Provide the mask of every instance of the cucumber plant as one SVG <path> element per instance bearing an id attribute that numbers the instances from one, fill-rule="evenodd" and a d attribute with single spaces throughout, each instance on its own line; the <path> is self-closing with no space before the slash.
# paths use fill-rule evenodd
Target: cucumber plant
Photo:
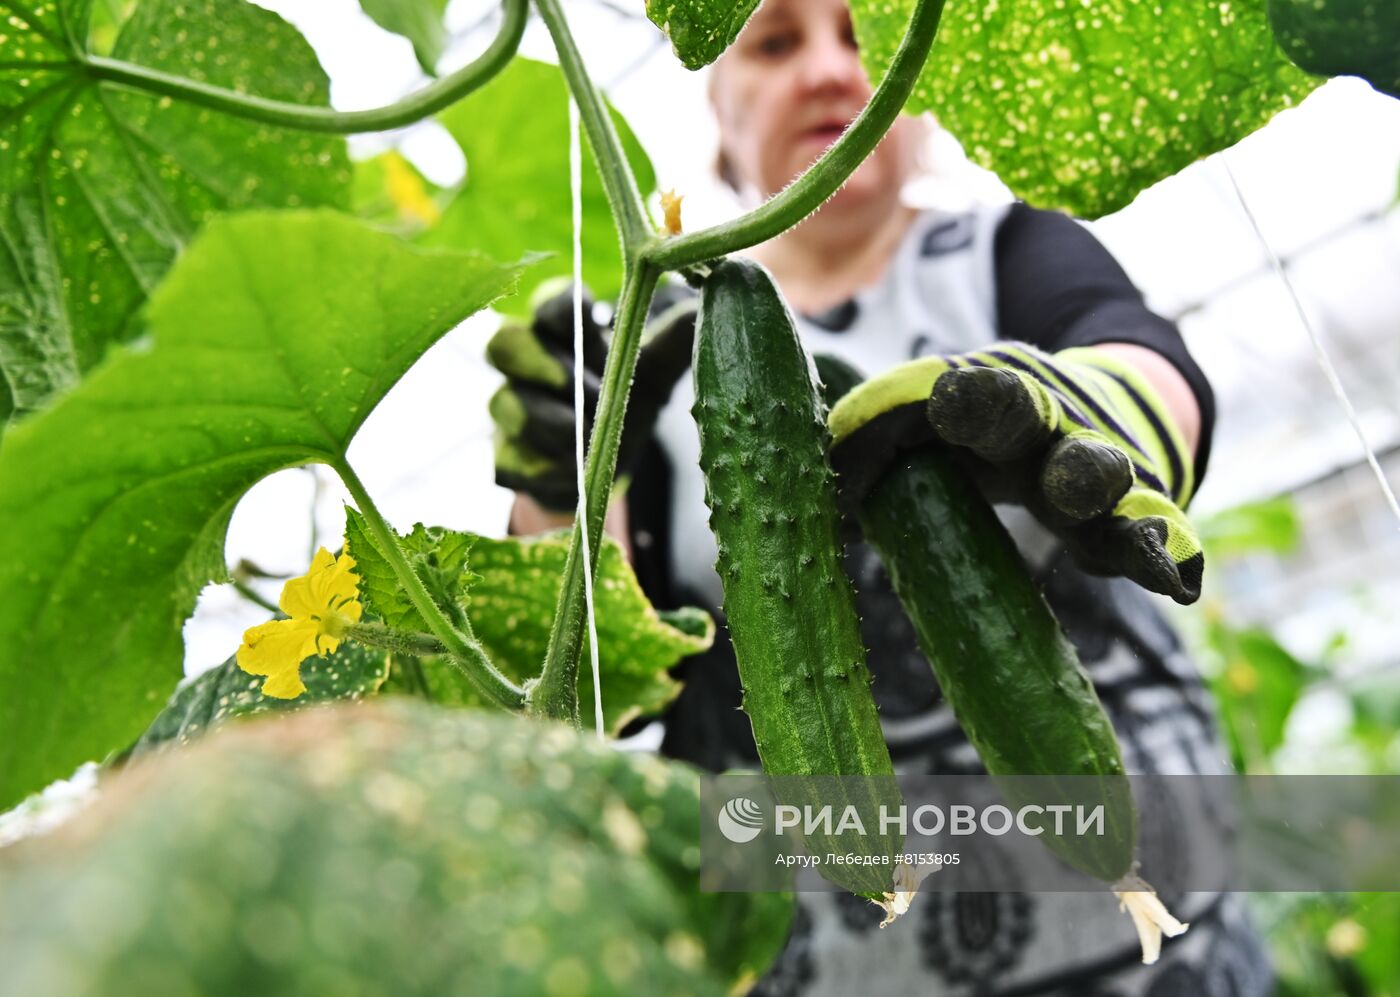
<path id="1" fill-rule="evenodd" d="M 1034 203 L 1100 215 L 1200 156 L 1232 143 L 1318 85 L 1275 48 L 1261 0 L 1172 5 L 1165 12 L 1092 0 L 1064 9 L 1045 4 L 943 6 L 942 0 L 854 0 L 852 14 L 875 89 L 867 108 L 803 175 L 761 207 L 719 226 L 685 233 L 673 208 L 657 226 L 644 199 L 654 184 L 645 155 L 588 74 L 561 0 L 503 0 L 495 37 L 476 60 L 386 107 L 347 112 L 328 107 L 328 82 L 306 40 L 277 15 L 244 0 L 8 0 L 0 30 L 0 422 L 0 522 L 9 546 L 0 563 L 0 807 L 139 739 L 182 677 L 182 626 L 205 584 L 230 580 L 222 549 L 232 510 L 251 485 L 283 468 L 321 462 L 342 478 L 358 510 L 353 548 L 286 587 L 285 619 L 258 627 L 263 655 L 279 641 L 298 660 L 348 641 L 385 651 L 390 669 L 349 682 L 332 666 L 303 684 L 292 659 L 263 687 L 328 699 L 408 691 L 443 704 L 489 706 L 578 727 L 586 593 L 612 549 L 601 543 L 626 407 L 650 300 L 666 271 L 712 280 L 712 304 L 748 269 L 718 260 L 786 232 L 834 195 L 904 109 L 936 108 L 971 153 Z M 438 338 L 484 307 L 518 311 L 532 285 L 568 265 L 538 255 L 572 247 L 563 118 L 567 93 L 585 132 L 581 215 L 614 231 L 589 235 L 583 269 L 599 294 L 618 290 L 613 333 L 584 470 L 581 509 L 560 559 L 510 555 L 494 602 L 474 588 L 471 538 L 429 526 L 402 537 L 388 525 L 349 457 L 350 441 L 391 387 Z M 805 679 L 771 674 L 776 662 L 761 650 L 779 616 L 759 573 L 727 596 L 766 761 L 777 770 L 885 772 L 856 646 Z M 617 644 L 641 628 L 656 650 L 641 667 L 621 651 L 602 662 L 603 693 L 615 690 L 606 724 L 665 705 L 675 688 L 660 676 L 669 660 L 709 641 L 708 625 L 691 612 L 663 620 L 633 599 Z M 434 191 L 400 158 L 351 165 L 343 136 L 399 128 L 437 115 L 469 157 L 472 177 L 459 191 Z M 812 457 L 803 507 L 770 505 L 769 518 L 803 542 L 788 595 L 824 589 L 820 624 L 850 643 L 844 583 L 833 570 L 828 524 L 796 525 L 819 506 L 820 464 Z M 755 5 L 675 0 L 647 5 L 688 67 L 712 61 L 736 35 Z M 442 47 L 441 0 L 362 1 L 372 18 L 408 36 L 429 71 Z M 723 486 L 740 499 L 726 547 L 741 569 L 763 542 L 762 506 L 741 466 Z M 798 707 L 843 710 L 853 725 L 828 747 L 805 740 Z M 558 70 L 515 58 L 532 10 L 550 33 Z M 202 699 L 212 683 L 176 697 L 182 736 L 206 728 L 221 708 Z M 777 295 L 765 288 L 747 304 L 789 345 Z M 1121 86 L 1102 93 L 1071 52 L 1112 63 Z M 757 336 L 732 363 L 754 365 L 777 344 Z M 806 370 L 775 386 L 775 397 L 807 398 Z M 378 185 L 402 211 L 393 219 L 365 187 Z M 810 433 L 813 419 L 794 415 L 781 432 Z M 230 955 L 231 980 L 253 972 Z M 771 694 L 791 677 L 791 703 Z"/>

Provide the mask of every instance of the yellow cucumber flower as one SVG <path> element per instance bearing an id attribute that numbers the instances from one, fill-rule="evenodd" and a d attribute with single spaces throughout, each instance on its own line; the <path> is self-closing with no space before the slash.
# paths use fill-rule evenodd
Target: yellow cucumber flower
<path id="1" fill-rule="evenodd" d="M 359 577 L 352 572 L 356 562 L 347 554 L 336 558 L 323 547 L 318 550 L 306 575 L 289 580 L 284 587 L 278 606 L 291 618 L 271 621 L 248 629 L 236 656 L 238 667 L 251 674 L 268 676 L 262 687 L 262 694 L 273 698 L 294 699 L 306 690 L 298 672 L 300 664 L 306 658 L 336 651 L 347 627 L 360 620 L 363 608 L 357 597 Z"/>

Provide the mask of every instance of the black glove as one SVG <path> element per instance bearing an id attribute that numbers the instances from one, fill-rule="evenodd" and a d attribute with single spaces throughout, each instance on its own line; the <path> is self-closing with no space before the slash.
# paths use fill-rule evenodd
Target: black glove
<path id="1" fill-rule="evenodd" d="M 530 495 L 545 509 L 569 513 L 577 509 L 577 473 L 575 449 L 572 285 L 563 279 L 541 285 L 531 322 L 507 321 L 487 345 L 487 360 L 507 377 L 489 403 L 495 424 L 496 481 L 501 486 Z M 657 416 L 670 397 L 674 385 L 691 366 L 697 297 L 682 284 L 660 288 L 653 302 L 630 395 L 618 457 L 617 486 L 625 490 L 635 464 L 651 437 Z M 583 304 L 585 442 L 590 440 L 609 338 L 593 318 L 593 300 L 585 290 Z"/>

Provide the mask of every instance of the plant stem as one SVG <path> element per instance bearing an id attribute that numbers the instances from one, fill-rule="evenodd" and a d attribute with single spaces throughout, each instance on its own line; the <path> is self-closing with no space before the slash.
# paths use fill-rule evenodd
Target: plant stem
<path id="1" fill-rule="evenodd" d="M 413 656 L 446 654 L 446 648 L 437 638 L 429 634 L 405 633 L 393 630 L 380 623 L 360 623 L 353 624 L 346 628 L 344 636 L 367 646 L 376 647 Z"/>
<path id="2" fill-rule="evenodd" d="M 334 466 L 350 492 L 370 529 L 377 546 L 394 571 L 410 600 L 426 622 L 431 632 L 442 644 L 450 659 L 488 699 L 510 710 L 519 710 L 525 705 L 525 693 L 492 665 L 485 651 L 473 635 L 460 633 L 443 614 L 408 561 L 393 530 L 389 528 L 364 486 L 343 456 Z"/>
<path id="3" fill-rule="evenodd" d="M 306 131 L 342 134 L 384 131 L 415 123 L 446 107 L 484 85 L 505 67 L 515 54 L 528 19 L 528 0 L 504 0 L 504 19 L 496 38 L 482 55 L 463 68 L 386 107 L 359 111 L 344 111 L 268 99 L 210 85 L 140 65 L 94 55 L 83 57 L 87 72 L 96 79 L 123 84 L 254 121 Z"/>
<path id="4" fill-rule="evenodd" d="M 235 576 L 231 583 L 233 587 L 242 597 L 264 609 L 274 613 L 281 614 L 282 612 L 280 608 L 255 590 L 246 582 Z"/>
<path id="5" fill-rule="evenodd" d="M 906 34 L 888 70 L 867 105 L 840 139 L 794 182 L 757 209 L 730 222 L 693 233 L 669 238 L 654 238 L 641 252 L 647 261 L 669 271 L 691 266 L 769 240 L 798 224 L 834 194 L 879 143 L 902 109 L 918 78 L 936 34 L 945 0 L 918 0 Z"/>
<path id="6" fill-rule="evenodd" d="M 634 249 L 653 236 L 644 203 L 604 99 L 590 78 L 566 20 L 560 0 L 535 0 L 536 6 L 552 37 L 568 87 L 579 108 L 581 123 L 591 145 L 623 248 L 624 258 L 631 257 Z"/>
<path id="7" fill-rule="evenodd" d="M 642 332 L 661 269 L 638 260 L 635 250 L 654 236 L 646 208 L 603 97 L 590 78 L 565 17 L 561 0 L 535 0 L 536 7 L 552 36 L 564 77 L 580 113 L 580 120 L 591 145 L 617 229 L 625 262 L 623 283 L 587 455 L 584 486 L 587 502 L 582 524 L 576 519 L 542 674 L 527 685 L 526 712 L 580 724 L 577 696 L 578 667 L 585 627 L 585 567 L 596 578 L 604 521 L 611 495 L 628 394 L 637 363 Z M 584 566 L 582 551 L 586 528 L 591 563 Z"/>
<path id="8" fill-rule="evenodd" d="M 642 260 L 627 264 L 614 330 L 607 357 L 585 469 L 586 515 L 592 575 L 596 578 L 605 517 L 611 495 L 628 394 L 635 371 L 643 329 L 660 271 Z M 581 725 L 577 695 L 578 668 L 585 628 L 584 581 L 582 558 L 583 525 L 576 518 L 542 674 L 527 686 L 526 712 Z"/>

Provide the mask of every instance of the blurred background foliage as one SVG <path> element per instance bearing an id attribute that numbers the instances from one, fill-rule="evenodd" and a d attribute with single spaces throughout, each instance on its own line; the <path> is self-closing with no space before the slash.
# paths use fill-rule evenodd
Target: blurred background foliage
<path id="1" fill-rule="evenodd" d="M 1344 622 L 1292 639 L 1299 653 L 1250 611 L 1271 577 L 1286 578 L 1309 572 L 1309 551 L 1329 528 L 1327 517 L 1307 515 L 1318 505 L 1307 490 L 1228 508 L 1200 520 L 1210 571 L 1201 601 L 1176 617 L 1214 693 L 1222 729 L 1237 770 L 1252 774 L 1350 773 L 1388 775 L 1400 770 L 1400 657 L 1377 659 L 1361 652 Z M 1280 997 L 1392 997 L 1400 993 L 1400 893 L 1258 893 L 1249 895 L 1253 911 L 1272 948 Z M 1330 620 L 1361 620 L 1385 608 L 1377 604 L 1373 583 L 1353 580 L 1332 591 L 1314 588 L 1308 601 L 1328 605 Z M 1274 620 L 1289 618 L 1279 605 L 1273 605 Z M 1376 503 L 1382 498 L 1372 479 Z"/>

